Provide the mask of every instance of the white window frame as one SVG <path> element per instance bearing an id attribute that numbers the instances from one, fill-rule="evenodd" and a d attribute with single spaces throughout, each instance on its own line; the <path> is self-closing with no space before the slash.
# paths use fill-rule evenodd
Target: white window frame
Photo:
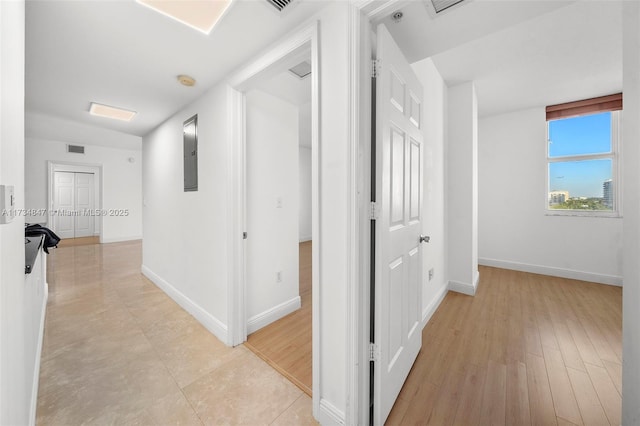
<path id="1" fill-rule="evenodd" d="M 590 154 L 550 157 L 549 152 L 549 123 L 556 120 L 549 120 L 545 123 L 547 127 L 546 156 L 545 201 L 545 211 L 547 216 L 570 216 L 593 217 L 622 218 L 622 186 L 621 175 L 619 165 L 619 159 L 621 155 L 621 135 L 622 111 L 611 111 L 611 151 L 607 153 Z M 609 211 L 601 210 L 557 209 L 551 209 L 549 206 L 549 192 L 551 191 L 549 179 L 549 168 L 552 163 L 581 161 L 590 160 L 598 160 L 600 159 L 611 159 L 612 163 L 613 201 L 613 210 Z M 607 111 L 593 113 L 587 115 L 593 115 Z M 558 120 L 570 117 L 556 119 Z"/>

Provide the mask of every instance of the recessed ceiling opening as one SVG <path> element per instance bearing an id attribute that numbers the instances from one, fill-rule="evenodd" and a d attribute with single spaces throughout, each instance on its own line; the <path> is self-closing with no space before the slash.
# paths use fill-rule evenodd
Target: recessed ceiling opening
<path id="1" fill-rule="evenodd" d="M 296 65 L 288 70 L 299 78 L 302 79 L 306 77 L 311 74 L 311 63 L 308 61 L 304 61 Z"/>
<path id="2" fill-rule="evenodd" d="M 434 8 L 436 13 L 439 13 L 465 0 L 431 0 L 431 2 Z"/>
<path id="3" fill-rule="evenodd" d="M 216 24 L 223 16 L 233 1 L 234 0 L 199 1 L 161 0 L 135 0 L 140 4 L 149 7 L 157 12 L 208 35 Z"/>

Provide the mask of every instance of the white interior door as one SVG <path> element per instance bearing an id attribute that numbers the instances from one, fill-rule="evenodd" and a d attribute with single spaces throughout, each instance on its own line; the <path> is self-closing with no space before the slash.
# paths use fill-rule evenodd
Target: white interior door
<path id="1" fill-rule="evenodd" d="M 94 188 L 94 174 L 90 173 L 58 172 L 54 172 L 54 194 L 53 207 L 56 213 L 53 218 L 53 222 L 54 232 L 62 238 L 72 238 L 94 236 L 95 221 L 93 216 L 82 214 L 83 210 L 87 210 L 94 209 Z"/>
<path id="2" fill-rule="evenodd" d="M 375 236 L 375 267 L 374 338 L 378 354 L 374 370 L 374 424 L 383 424 L 388 416 L 421 347 L 421 237 L 422 151 L 423 147 L 422 124 L 422 87 L 409 64 L 385 27 L 382 23 L 377 30 L 377 50 L 378 70 L 376 82 L 376 201 L 379 208 Z"/>
<path id="3" fill-rule="evenodd" d="M 61 238 L 75 238 L 75 218 L 67 213 L 75 211 L 75 173 L 71 172 L 54 172 L 54 202 L 53 208 L 56 214 L 53 216 L 54 232 Z"/>
<path id="4" fill-rule="evenodd" d="M 95 208 L 94 207 L 94 175 L 91 173 L 75 173 L 75 209 L 79 214 L 75 217 L 75 237 L 86 237 L 94 235 L 94 216 L 79 213 Z"/>

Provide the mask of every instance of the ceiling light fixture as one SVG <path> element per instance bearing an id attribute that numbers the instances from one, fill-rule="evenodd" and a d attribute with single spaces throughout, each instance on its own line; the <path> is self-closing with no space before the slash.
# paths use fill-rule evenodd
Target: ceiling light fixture
<path id="1" fill-rule="evenodd" d="M 225 14 L 234 0 L 136 0 L 137 2 L 181 23 L 208 35 L 217 23 Z"/>
<path id="2" fill-rule="evenodd" d="M 195 79 L 187 75 L 179 75 L 178 74 L 177 79 L 182 85 L 190 87 L 195 85 L 196 81 Z"/>
<path id="3" fill-rule="evenodd" d="M 96 116 L 120 120 L 130 122 L 137 113 L 137 112 L 120 108 L 97 103 L 91 102 L 89 113 Z"/>

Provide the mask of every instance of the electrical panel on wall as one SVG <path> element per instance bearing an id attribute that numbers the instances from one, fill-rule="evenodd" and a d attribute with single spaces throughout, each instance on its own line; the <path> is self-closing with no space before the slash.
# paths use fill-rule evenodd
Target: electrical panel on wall
<path id="1" fill-rule="evenodd" d="M 198 189 L 198 157 L 197 152 L 198 148 L 197 127 L 197 114 L 184 122 L 183 127 L 183 143 L 184 175 L 184 192 L 197 191 Z"/>
<path id="2" fill-rule="evenodd" d="M 15 204 L 14 185 L 0 185 L 0 224 L 4 224 L 9 223 L 14 219 L 15 215 Z"/>

